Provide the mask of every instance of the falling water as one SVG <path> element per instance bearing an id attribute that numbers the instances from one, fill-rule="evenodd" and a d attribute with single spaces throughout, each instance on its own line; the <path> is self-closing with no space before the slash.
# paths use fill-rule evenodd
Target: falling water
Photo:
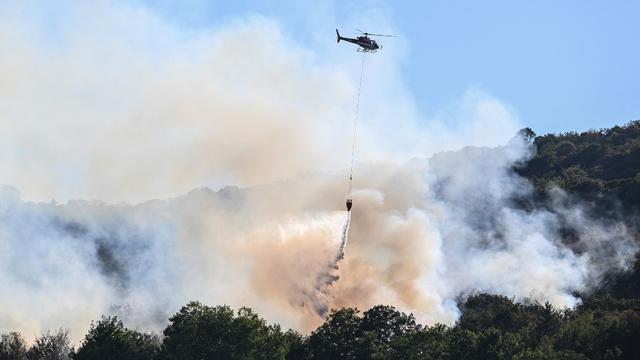
<path id="1" fill-rule="evenodd" d="M 317 280 L 316 291 L 310 300 L 313 305 L 315 312 L 319 315 L 323 317 L 328 313 L 328 299 L 330 296 L 331 288 L 340 279 L 339 268 L 339 264 L 344 258 L 349 233 L 351 217 L 351 212 L 347 210 L 347 217 L 344 225 L 339 249 L 337 254 L 333 261 L 329 263 L 326 269 L 317 276 Z"/>

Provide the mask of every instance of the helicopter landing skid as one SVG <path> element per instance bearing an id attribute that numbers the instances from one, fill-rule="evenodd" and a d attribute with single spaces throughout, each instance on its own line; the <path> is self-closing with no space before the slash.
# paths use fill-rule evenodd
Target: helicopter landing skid
<path id="1" fill-rule="evenodd" d="M 358 47 L 357 52 L 370 53 L 376 53 L 377 51 L 378 50 L 374 50 L 364 49 L 359 48 Z"/>

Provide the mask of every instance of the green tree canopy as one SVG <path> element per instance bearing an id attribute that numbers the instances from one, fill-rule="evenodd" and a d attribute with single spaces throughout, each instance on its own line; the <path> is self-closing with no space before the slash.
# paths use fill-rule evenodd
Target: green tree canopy
<path id="1" fill-rule="evenodd" d="M 206 306 L 198 302 L 191 302 L 185 306 L 181 308 L 179 312 L 169 319 L 170 323 L 164 331 L 164 339 L 160 358 L 170 360 L 230 359 L 285 359 L 291 339 L 283 335 L 279 326 L 268 326 L 265 320 L 261 318 L 249 308 L 241 308 L 236 314 L 229 306 Z"/>
<path id="2" fill-rule="evenodd" d="M 354 308 L 344 308 L 339 310 L 332 310 L 323 324 L 310 335 L 307 342 L 308 349 L 311 359 L 357 359 L 357 355 L 360 349 L 362 338 L 359 325 L 360 321 L 359 311 Z"/>
<path id="3" fill-rule="evenodd" d="M 154 359 L 159 347 L 159 339 L 153 335 L 140 333 L 134 330 L 127 329 L 117 317 L 102 317 L 99 321 L 92 324 L 79 349 L 73 357 L 74 360 L 149 360 Z"/>

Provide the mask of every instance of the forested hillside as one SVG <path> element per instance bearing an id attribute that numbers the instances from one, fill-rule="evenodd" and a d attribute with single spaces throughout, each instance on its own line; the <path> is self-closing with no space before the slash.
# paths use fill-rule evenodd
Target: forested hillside
<path id="1" fill-rule="evenodd" d="M 640 228 L 639 218 L 640 210 L 640 121 L 634 121 L 622 126 L 615 126 L 609 129 L 593 130 L 580 133 L 549 134 L 537 137 L 531 129 L 524 129 L 520 132 L 527 140 L 533 142 L 535 154 L 530 160 L 513 170 L 527 178 L 535 185 L 537 197 L 530 206 L 534 207 L 545 206 L 549 201 L 554 187 L 558 187 L 567 192 L 574 201 L 584 202 L 585 208 L 595 217 L 623 222 L 637 232 Z M 608 274 L 598 293 L 606 293 L 619 298 L 640 298 L 640 257 L 636 256 L 636 260 L 632 270 L 623 274 Z M 570 230 L 566 237 L 571 238 Z"/>
<path id="2" fill-rule="evenodd" d="M 639 209 L 640 201 L 640 121 L 635 121 L 622 126 L 615 126 L 609 129 L 593 130 L 580 133 L 571 132 L 562 134 L 550 134 L 536 137 L 531 129 L 525 129 L 520 132 L 535 144 L 536 155 L 516 171 L 520 174 L 531 180 L 541 195 L 551 186 L 556 185 L 594 204 L 599 210 L 607 213 L 606 207 L 614 206 L 608 212 L 617 211 L 624 211 L 626 215 Z"/>
<path id="3" fill-rule="evenodd" d="M 428 326 L 419 324 L 414 316 L 381 304 L 363 312 L 355 308 L 334 309 L 316 330 L 306 335 L 268 323 L 249 308 L 235 310 L 225 306 L 209 306 L 195 301 L 187 304 L 168 320 L 168 324 L 161 334 L 146 334 L 128 328 L 116 317 L 104 317 L 95 321 L 81 343 L 74 347 L 64 329 L 44 333 L 29 346 L 20 333 L 5 333 L 0 338 L 0 360 L 38 360 L 43 359 L 116 360 L 277 359 L 612 359 L 637 359 L 640 349 L 640 262 L 637 255 L 634 267 L 625 272 L 609 272 L 596 287 L 577 295 L 583 301 L 573 309 L 558 309 L 549 304 L 525 300 L 517 302 L 507 297 L 483 293 L 473 294 L 459 300 L 460 318 L 451 326 L 435 324 Z M 541 207 L 552 208 L 551 202 L 558 201 L 558 189 L 563 190 L 563 196 L 581 204 L 592 216 L 608 221 L 624 222 L 635 234 L 639 231 L 640 191 L 640 122 L 632 122 L 625 125 L 597 131 L 536 136 L 530 128 L 520 131 L 535 151 L 532 157 L 514 167 L 515 172 L 531 181 L 536 190 L 534 198 L 512 199 L 526 212 Z M 571 245 L 575 229 L 567 228 L 562 241 Z"/>

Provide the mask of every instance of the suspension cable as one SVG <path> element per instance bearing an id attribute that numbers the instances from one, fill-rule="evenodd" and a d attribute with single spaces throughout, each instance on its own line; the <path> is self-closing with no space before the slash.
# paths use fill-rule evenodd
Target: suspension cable
<path id="1" fill-rule="evenodd" d="M 356 140 L 358 120 L 359 114 L 360 100 L 361 90 L 363 78 L 363 74 L 365 58 L 365 53 L 363 52 L 362 54 L 361 69 L 358 89 L 356 107 L 355 115 L 353 136 L 351 161 L 349 181 L 349 195 L 350 197 L 352 192 L 353 172 L 354 162 L 355 156 Z"/>

